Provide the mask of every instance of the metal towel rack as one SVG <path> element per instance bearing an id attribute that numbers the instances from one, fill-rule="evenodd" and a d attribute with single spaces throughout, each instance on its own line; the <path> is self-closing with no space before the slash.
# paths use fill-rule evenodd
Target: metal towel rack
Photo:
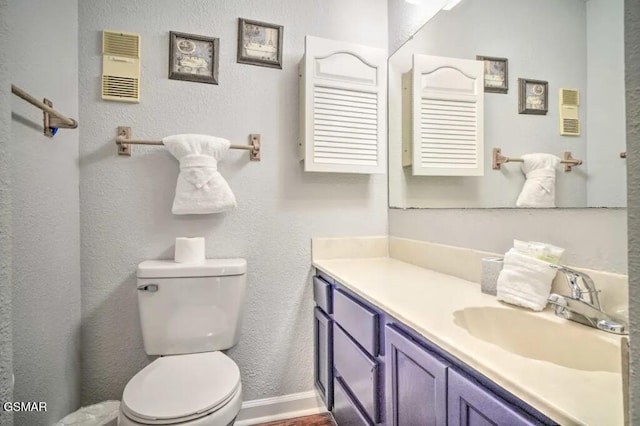
<path id="1" fill-rule="evenodd" d="M 492 167 L 495 171 L 501 168 L 501 164 L 511 162 L 524 162 L 523 158 L 518 158 L 506 157 L 501 154 L 501 148 L 493 148 L 493 156 Z M 582 165 L 584 161 L 577 159 L 573 158 L 571 152 L 563 152 L 563 159 L 559 162 L 564 165 L 564 172 L 571 172 L 574 166 Z"/>
<path id="2" fill-rule="evenodd" d="M 12 84 L 11 89 L 12 93 L 43 111 L 43 122 L 44 134 L 49 137 L 53 137 L 59 128 L 74 129 L 78 127 L 78 123 L 77 121 L 66 116 L 52 108 L 53 104 L 51 101 L 46 98 L 40 101 L 22 89 Z"/>
<path id="3" fill-rule="evenodd" d="M 131 139 L 131 127 L 119 126 L 117 129 L 116 143 L 118 147 L 118 154 L 120 155 L 131 156 L 131 144 L 146 145 L 163 145 L 162 140 L 149 140 Z M 260 134 L 249 134 L 250 145 L 243 145 L 231 144 L 229 148 L 236 149 L 240 149 L 249 150 L 250 158 L 251 161 L 260 161 L 261 157 L 261 138 Z"/>

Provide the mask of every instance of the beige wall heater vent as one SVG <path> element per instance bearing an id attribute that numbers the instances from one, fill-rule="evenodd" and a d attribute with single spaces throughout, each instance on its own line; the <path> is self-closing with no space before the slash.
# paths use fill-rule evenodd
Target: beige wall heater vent
<path id="1" fill-rule="evenodd" d="M 560 107 L 560 134 L 568 136 L 576 136 L 580 135 L 580 122 L 578 113 L 579 101 L 579 94 L 578 90 L 561 88 L 559 93 Z"/>
<path id="2" fill-rule="evenodd" d="M 102 87 L 102 99 L 127 102 L 139 102 L 140 56 L 140 35 L 132 33 L 109 31 L 105 30 L 103 33 L 103 64 Z"/>

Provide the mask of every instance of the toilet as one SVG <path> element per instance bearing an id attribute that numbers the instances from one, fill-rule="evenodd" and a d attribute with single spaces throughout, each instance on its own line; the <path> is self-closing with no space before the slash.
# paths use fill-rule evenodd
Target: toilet
<path id="1" fill-rule="evenodd" d="M 246 259 L 207 259 L 196 263 L 177 263 L 172 260 L 151 260 L 140 263 L 137 272 L 137 293 L 144 346 L 146 354 L 160 356 L 136 374 L 128 383 L 123 392 L 118 422 L 119 426 L 154 425 L 207 426 L 226 426 L 233 423 L 242 405 L 242 388 L 239 369 L 235 362 L 220 351 L 234 346 L 239 340 L 243 305 L 246 287 Z"/>

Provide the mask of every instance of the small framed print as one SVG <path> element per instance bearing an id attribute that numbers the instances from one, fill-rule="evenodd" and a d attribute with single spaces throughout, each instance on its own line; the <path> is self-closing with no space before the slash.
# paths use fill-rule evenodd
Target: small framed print
<path id="1" fill-rule="evenodd" d="M 501 93 L 506 94 L 508 91 L 508 59 L 495 57 L 481 56 L 476 56 L 476 59 L 484 61 L 484 92 L 491 93 Z"/>
<path id="2" fill-rule="evenodd" d="M 241 63 L 282 69 L 283 26 L 239 18 L 237 62 Z"/>
<path id="3" fill-rule="evenodd" d="M 548 82 L 544 81 L 527 79 L 522 79 L 518 79 L 519 87 L 519 114 L 527 114 L 546 115 L 548 111 Z"/>
<path id="4" fill-rule="evenodd" d="M 170 32 L 169 67 L 169 78 L 172 79 L 206 83 L 213 84 L 218 84 L 218 68 L 219 46 L 219 39 L 197 35 L 174 32 Z"/>

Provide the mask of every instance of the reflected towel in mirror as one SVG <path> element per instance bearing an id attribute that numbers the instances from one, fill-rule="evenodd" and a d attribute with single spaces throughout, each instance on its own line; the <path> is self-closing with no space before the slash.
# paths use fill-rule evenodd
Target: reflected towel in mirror
<path id="1" fill-rule="evenodd" d="M 521 167 L 526 179 L 521 192 L 516 202 L 516 206 L 521 207 L 546 208 L 551 207 L 555 207 L 555 192 L 556 168 L 560 163 L 561 159 L 555 155 L 543 153 L 521 155 L 523 162 Z"/>

